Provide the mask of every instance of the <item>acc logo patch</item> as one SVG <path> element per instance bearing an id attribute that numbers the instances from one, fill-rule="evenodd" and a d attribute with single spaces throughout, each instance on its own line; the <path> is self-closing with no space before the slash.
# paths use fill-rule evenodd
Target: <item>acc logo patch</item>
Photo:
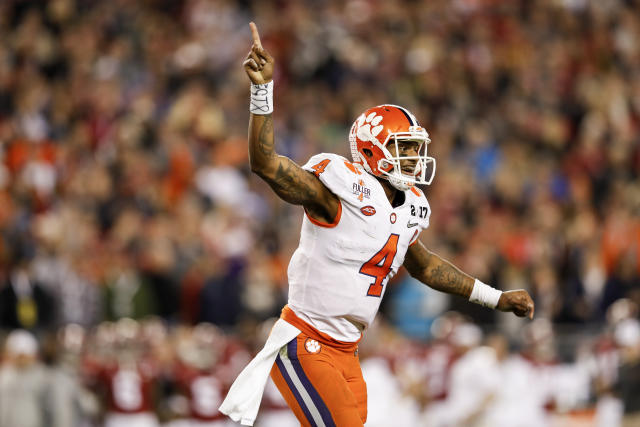
<path id="1" fill-rule="evenodd" d="M 362 207 L 360 210 L 363 215 L 367 216 L 371 216 L 375 214 L 376 212 L 375 208 L 373 206 L 369 205 Z"/>
<path id="2" fill-rule="evenodd" d="M 305 342 L 305 348 L 308 352 L 313 354 L 315 353 L 319 353 L 321 349 L 321 346 L 319 342 L 315 340 L 308 338 Z"/>
<path id="3" fill-rule="evenodd" d="M 393 225 L 396 222 L 397 218 L 396 214 L 392 212 L 390 215 L 390 221 Z"/>

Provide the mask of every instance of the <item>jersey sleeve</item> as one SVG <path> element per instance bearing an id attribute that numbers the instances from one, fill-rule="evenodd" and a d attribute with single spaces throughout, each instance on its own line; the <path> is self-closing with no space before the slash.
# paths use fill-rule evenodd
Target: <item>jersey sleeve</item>
<path id="1" fill-rule="evenodd" d="M 316 175 L 325 186 L 334 194 L 343 201 L 349 203 L 354 203 L 357 195 L 353 190 L 353 184 L 357 182 L 358 176 L 366 172 L 343 157 L 332 153 L 323 153 L 312 156 L 306 164 L 301 167 L 306 170 Z"/>
<path id="2" fill-rule="evenodd" d="M 416 187 L 412 187 L 407 193 L 409 195 L 411 206 L 411 219 L 417 223 L 416 230 L 409 243 L 410 246 L 418 240 L 419 236 L 423 230 L 429 227 L 431 210 L 430 205 L 423 191 Z"/>

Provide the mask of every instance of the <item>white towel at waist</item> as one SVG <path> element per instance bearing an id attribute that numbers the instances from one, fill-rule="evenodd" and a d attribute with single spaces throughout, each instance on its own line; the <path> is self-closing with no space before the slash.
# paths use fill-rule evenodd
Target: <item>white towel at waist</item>
<path id="1" fill-rule="evenodd" d="M 225 399 L 218 409 L 235 421 L 240 421 L 242 425 L 252 426 L 256 418 L 266 383 L 273 365 L 280 349 L 298 335 L 301 331 L 282 319 L 278 319 L 275 324 L 263 348 L 250 362 L 238 376 L 232 385 Z"/>

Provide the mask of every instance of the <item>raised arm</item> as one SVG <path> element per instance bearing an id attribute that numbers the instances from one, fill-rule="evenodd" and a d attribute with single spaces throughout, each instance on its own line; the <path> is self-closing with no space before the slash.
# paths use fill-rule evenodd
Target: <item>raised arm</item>
<path id="1" fill-rule="evenodd" d="M 437 290 L 469 299 L 473 292 L 476 280 L 453 265 L 427 249 L 421 242 L 417 242 L 410 246 L 405 257 L 404 265 L 410 275 L 432 288 Z M 513 312 L 520 317 L 528 316 L 533 319 L 534 311 L 534 304 L 527 291 L 521 289 L 501 293 L 496 308 L 502 311 Z"/>
<path id="2" fill-rule="evenodd" d="M 274 59 L 262 46 L 256 25 L 252 21 L 250 25 L 253 41 L 253 45 L 243 64 L 245 70 L 252 84 L 251 111 L 248 134 L 249 146 L 249 157 L 251 170 L 267 182 L 279 197 L 290 203 L 304 206 L 310 216 L 324 222 L 332 222 L 337 214 L 340 201 L 331 193 L 314 174 L 303 169 L 289 158 L 276 153 L 274 145 L 274 131 L 272 113 L 272 100 Z"/>

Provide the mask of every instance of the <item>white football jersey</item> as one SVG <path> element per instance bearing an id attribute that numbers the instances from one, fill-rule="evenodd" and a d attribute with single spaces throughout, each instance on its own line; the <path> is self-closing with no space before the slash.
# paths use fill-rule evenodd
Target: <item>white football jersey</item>
<path id="1" fill-rule="evenodd" d="M 403 263 L 408 246 L 416 241 L 421 231 L 429 226 L 430 207 L 423 192 L 415 187 L 405 192 L 405 202 L 396 208 L 391 207 L 380 182 L 361 167 L 336 154 L 321 153 L 312 157 L 302 168 L 315 174 L 327 188 L 339 198 L 341 203 L 337 216 L 333 224 L 322 224 L 304 215 L 299 246 L 293 254 L 288 268 L 289 288 L 288 305 L 298 316 L 317 329 L 340 341 L 354 342 L 361 338 L 361 333 L 374 319 L 389 280 Z"/>

